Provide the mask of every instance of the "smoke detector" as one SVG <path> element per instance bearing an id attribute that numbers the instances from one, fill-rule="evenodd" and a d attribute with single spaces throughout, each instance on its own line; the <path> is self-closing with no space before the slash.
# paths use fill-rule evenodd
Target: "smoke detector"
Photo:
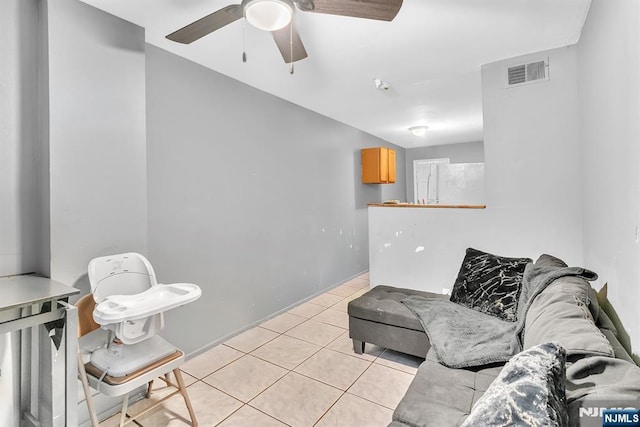
<path id="1" fill-rule="evenodd" d="M 376 89 L 383 91 L 390 89 L 391 85 L 391 83 L 386 81 L 384 81 L 378 78 L 375 78 L 374 81 Z"/>

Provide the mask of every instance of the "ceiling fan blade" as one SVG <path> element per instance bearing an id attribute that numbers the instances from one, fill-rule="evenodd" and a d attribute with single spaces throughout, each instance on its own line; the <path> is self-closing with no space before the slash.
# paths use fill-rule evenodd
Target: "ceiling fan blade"
<path id="1" fill-rule="evenodd" d="M 307 53 L 293 22 L 281 29 L 271 32 L 278 48 L 286 64 L 303 59 L 307 57 Z M 293 58 L 291 58 L 291 53 L 293 53 Z M 292 47 L 290 42 L 292 39 Z"/>
<path id="2" fill-rule="evenodd" d="M 312 0 L 312 2 L 308 0 L 299 0 L 297 3 L 300 9 L 304 11 L 361 18 L 373 19 L 375 20 L 390 21 L 394 19 L 402 6 L 403 0 Z M 309 3 L 312 3 L 313 7 L 311 8 Z"/>
<path id="3" fill-rule="evenodd" d="M 229 5 L 186 26 L 166 36 L 167 39 L 184 44 L 188 44 L 213 32 L 243 17 L 242 5 Z"/>

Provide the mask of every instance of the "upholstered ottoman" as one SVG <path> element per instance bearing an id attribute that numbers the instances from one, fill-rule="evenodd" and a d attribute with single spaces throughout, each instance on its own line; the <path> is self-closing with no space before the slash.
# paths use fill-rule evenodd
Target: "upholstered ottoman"
<path id="1" fill-rule="evenodd" d="M 419 320 L 401 301 L 409 296 L 416 295 L 441 298 L 449 298 L 445 295 L 381 285 L 374 288 L 348 304 L 349 324 L 349 335 L 353 341 L 354 351 L 358 354 L 363 354 L 366 342 L 424 358 L 430 346 L 428 338 Z"/>

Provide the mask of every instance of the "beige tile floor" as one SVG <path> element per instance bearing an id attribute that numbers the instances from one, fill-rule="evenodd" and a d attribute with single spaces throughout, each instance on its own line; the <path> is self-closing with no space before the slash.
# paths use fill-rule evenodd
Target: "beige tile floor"
<path id="1" fill-rule="evenodd" d="M 251 427 L 287 426 L 300 427 L 310 426 L 335 427 L 386 426 L 390 423 L 393 410 L 403 396 L 416 371 L 420 359 L 368 344 L 366 353 L 361 355 L 354 354 L 348 334 L 347 303 L 368 290 L 370 277 L 366 274 L 349 281 L 245 332 L 184 363 L 181 367 L 200 426 Z M 137 424 L 150 427 L 189 425 L 188 413 L 180 396 L 173 396 L 157 409 L 142 417 Z M 149 399 L 134 404 L 130 412 L 137 412 L 149 405 Z M 160 389 L 152 395 L 151 400 L 161 398 L 165 391 Z M 118 425 L 114 416 L 105 425 Z"/>

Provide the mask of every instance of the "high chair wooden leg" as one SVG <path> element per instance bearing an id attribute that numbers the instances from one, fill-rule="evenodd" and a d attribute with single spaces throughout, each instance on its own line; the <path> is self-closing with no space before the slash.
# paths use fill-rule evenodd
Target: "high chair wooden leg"
<path id="1" fill-rule="evenodd" d="M 125 425 L 127 409 L 128 409 L 128 393 L 124 395 L 123 400 L 121 411 L 120 422 L 119 426 L 122 427 Z"/>
<path id="2" fill-rule="evenodd" d="M 175 377 L 181 394 L 182 395 L 188 410 L 191 420 L 192 426 L 197 427 L 198 425 L 195 413 L 193 408 L 185 386 L 180 370 L 177 368 L 173 370 L 173 372 Z"/>
<path id="3" fill-rule="evenodd" d="M 145 396 L 146 399 L 150 398 L 152 392 L 152 388 L 153 386 L 154 380 L 152 380 L 148 383 L 148 387 L 147 392 Z"/>
<path id="4" fill-rule="evenodd" d="M 77 357 L 79 374 L 82 384 L 84 392 L 88 410 L 91 422 L 93 427 L 98 427 L 99 423 L 94 405 L 90 387 L 88 382 L 87 375 L 82 357 L 82 356 L 79 352 Z"/>

